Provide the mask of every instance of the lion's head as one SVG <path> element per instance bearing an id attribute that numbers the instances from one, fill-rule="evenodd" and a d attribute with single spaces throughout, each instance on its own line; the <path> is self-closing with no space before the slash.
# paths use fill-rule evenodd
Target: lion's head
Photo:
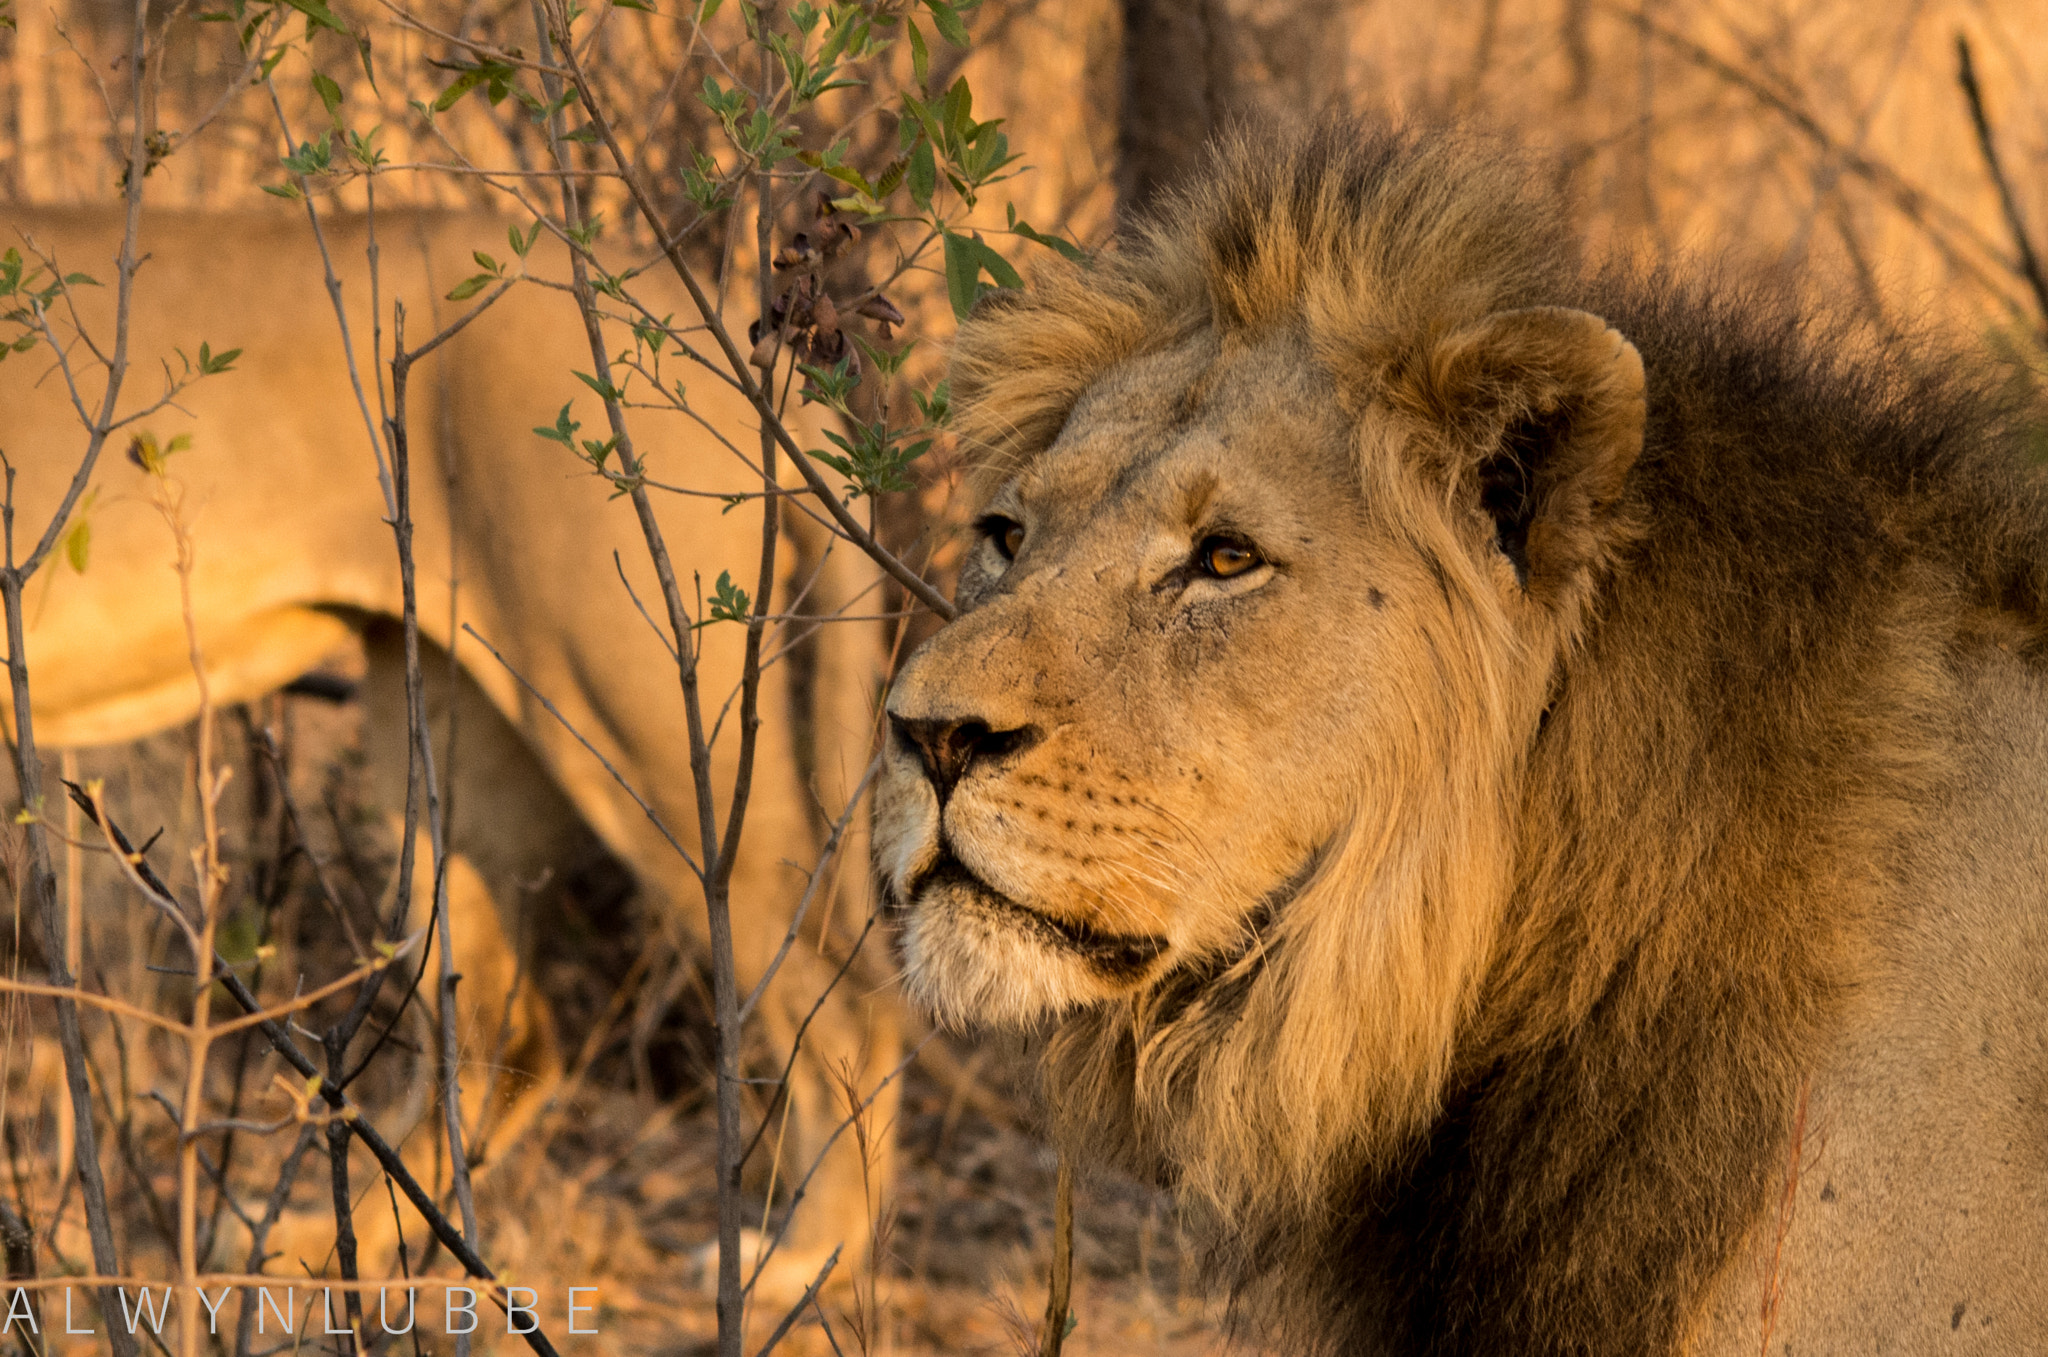
<path id="1" fill-rule="evenodd" d="M 1502 217 L 1436 159 L 1404 160 L 1388 154 L 1281 164 L 1244 148 L 1221 184 L 1135 248 L 1090 271 L 1060 272 L 965 328 L 954 364 L 970 435 L 983 448 L 981 512 L 959 590 L 962 616 L 915 657 L 896 684 L 878 835 L 913 994 L 947 1020 L 1021 1024 L 1114 1002 L 1153 1026 L 1139 1077 L 1196 1079 L 1199 1103 L 1238 1109 L 1210 1155 L 1178 1164 L 1224 1201 L 1249 1182 L 1310 1184 L 1317 1166 L 1363 1137 L 1389 1142 L 1429 1108 L 1502 915 L 1508 804 L 1559 654 L 1578 628 L 1589 582 L 1628 530 L 1611 505 L 1643 439 L 1643 371 L 1634 347 L 1593 314 L 1531 303 L 1557 246 L 1548 229 Z M 1220 991 L 1230 996 L 1229 1037 L 1188 1020 Z"/>
<path id="2" fill-rule="evenodd" d="M 2038 658 L 2048 597 L 2048 505 L 2009 462 L 1992 404 L 1960 368 L 1860 349 L 1774 292 L 1583 264 L 1519 171 L 1478 144 L 1340 125 L 1314 136 L 1241 138 L 1204 183 L 1121 250 L 988 301 L 962 330 L 953 370 L 980 508 L 954 620 L 909 661 L 894 687 L 874 838 L 912 994 L 947 1021 L 1044 1031 L 1048 1110 L 1067 1144 L 1163 1180 L 1216 1213 L 1223 1270 L 1240 1286 L 1279 1279 L 1277 1310 L 1318 1350 L 1664 1352 L 1679 1343 L 1768 1197 L 1805 1078 L 1878 948 L 1960 733 L 1972 727 L 1957 667 Z"/>

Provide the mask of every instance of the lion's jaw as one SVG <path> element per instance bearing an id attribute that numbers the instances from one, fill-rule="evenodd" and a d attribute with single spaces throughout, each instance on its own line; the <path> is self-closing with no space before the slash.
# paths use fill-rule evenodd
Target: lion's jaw
<path id="1" fill-rule="evenodd" d="M 960 1025 L 1018 1025 L 1148 989 L 1169 977 L 1259 951 L 1298 890 L 1344 891 L 1367 932 L 1376 906 L 1355 879 L 1364 855 L 1405 878 L 1388 889 L 1413 894 L 1402 832 L 1438 833 L 1372 790 L 1398 794 L 1446 777 L 1438 755 L 1470 694 L 1447 693 L 1419 628 L 1443 623 L 1445 589 L 1421 555 L 1381 533 L 1361 487 L 1355 425 L 1343 417 L 1296 342 L 1284 337 L 1225 355 L 1209 336 L 1131 363 L 1095 384 L 1052 449 L 995 494 L 962 576 L 962 614 L 908 663 L 889 700 L 892 728 L 874 818 L 877 861 L 892 899 L 909 992 L 943 1021 Z M 1217 579 L 1195 558 L 1220 536 L 1254 551 L 1257 565 Z"/>

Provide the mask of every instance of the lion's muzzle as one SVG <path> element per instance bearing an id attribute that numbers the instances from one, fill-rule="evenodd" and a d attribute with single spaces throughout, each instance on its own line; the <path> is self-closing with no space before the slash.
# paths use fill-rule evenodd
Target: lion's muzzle
<path id="1" fill-rule="evenodd" d="M 1025 750 L 1040 739 L 1039 728 L 1029 725 L 1006 729 L 993 729 L 987 721 L 971 717 L 906 717 L 890 713 L 891 733 L 900 746 L 915 752 L 942 808 L 959 781 L 978 765 L 991 765 Z"/>
<path id="2" fill-rule="evenodd" d="M 1070 883 L 1045 863 L 1066 861 L 1054 835 L 1063 823 L 1021 808 L 1047 791 L 1047 778 L 1034 768 L 1048 746 L 1045 727 L 1028 721 L 1006 723 L 963 712 L 955 685 L 923 685 L 914 674 L 893 695 L 889 711 L 890 735 L 877 795 L 875 845 L 911 995 L 943 1020 L 966 1025 L 1025 1023 L 1140 984 L 1170 951 L 1169 939 L 1150 930 L 1113 927 L 1068 895 Z"/>

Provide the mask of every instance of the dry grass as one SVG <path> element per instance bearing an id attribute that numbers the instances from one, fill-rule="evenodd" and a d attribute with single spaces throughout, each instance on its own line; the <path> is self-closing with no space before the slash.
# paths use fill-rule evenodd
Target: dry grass
<path id="1" fill-rule="evenodd" d="M 698 1250 L 715 1235 L 709 1003 L 704 979 L 639 905 L 621 868 L 601 856 L 567 879 L 537 884 L 542 956 L 536 976 L 577 1050 L 565 1093 L 510 1144 L 479 1127 L 478 1202 L 485 1254 L 506 1278 L 549 1287 L 598 1286 L 600 1338 L 574 1340 L 577 1351 L 676 1354 L 711 1350 L 716 1317 L 693 1272 Z M 828 1290 L 825 1304 L 849 1353 L 847 1315 L 863 1319 L 871 1353 L 1014 1353 L 1017 1323 L 1033 1345 L 1050 1247 L 1054 1159 L 988 1091 L 1022 1079 L 1016 1052 L 988 1051 L 970 1084 L 913 1066 L 899 1128 L 904 1174 L 888 1209 L 894 1219 L 875 1281 Z M 229 873 L 224 949 L 236 957 L 266 947 L 259 977 L 266 997 L 338 971 L 349 952 L 308 857 L 290 850 L 291 832 L 249 735 L 266 727 L 279 737 L 310 850 L 359 932 L 366 931 L 396 852 L 384 815 L 365 792 L 357 704 L 283 695 L 223 715 L 222 758 L 236 770 L 220 811 Z M 1075 1328 L 1069 1354 L 1216 1352 L 1222 1333 L 1196 1279 L 1197 1256 L 1164 1197 L 1124 1181 L 1095 1180 L 1080 1192 Z M 174 1276 L 175 1128 L 153 1092 L 175 1098 L 184 1054 L 171 1040 L 113 1017 L 86 1024 L 104 1106 L 105 1152 L 124 1269 L 134 1276 Z M 61 1072 L 54 1041 L 36 1035 L 37 1011 L 16 1001 L 6 1077 L 7 1194 L 46 1242 L 43 1274 L 91 1272 L 76 1195 L 61 1186 Z M 175 1012 L 190 983 L 167 972 L 184 958 L 170 923 L 137 911 L 103 854 L 72 853 L 91 986 Z M 134 744 L 51 760 L 50 774 L 104 780 L 108 813 L 142 837 L 164 831 L 149 855 L 163 870 L 201 835 L 192 784 L 193 727 Z M 374 1119 L 446 1201 L 433 1094 L 433 1037 L 428 1010 L 414 1003 L 385 1057 L 357 1089 Z M 204 1187 L 201 1220 L 215 1270 L 240 1271 L 250 1239 L 235 1207 L 258 1217 L 293 1137 L 240 1135 L 228 1155 L 228 1204 Z M 306 1155 L 273 1242 L 272 1274 L 337 1277 L 325 1155 Z M 288 1101 L 271 1085 L 282 1064 L 255 1038 L 213 1061 L 208 1100 L 255 1121 L 278 1116 Z M 359 1231 L 393 1210 L 373 1160 L 358 1146 L 353 1167 Z M 449 1273 L 408 1206 L 402 1214 L 411 1270 Z M 778 1352 L 830 1353 L 814 1322 L 796 1330 Z M 371 1030 L 387 1022 L 396 1005 L 380 999 Z M 306 1018 L 318 1030 L 346 996 Z M 475 1080 L 489 1059 L 480 1052 L 464 1076 Z M 757 1344 L 777 1316 L 750 1326 Z M 90 1339 L 54 1351 L 97 1351 Z M 423 1350 L 446 1350 L 437 1332 Z"/>

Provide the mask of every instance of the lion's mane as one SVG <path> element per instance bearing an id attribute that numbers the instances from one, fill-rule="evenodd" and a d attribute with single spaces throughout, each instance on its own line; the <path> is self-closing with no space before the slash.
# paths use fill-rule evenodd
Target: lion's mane
<path id="1" fill-rule="evenodd" d="M 1214 170 L 1093 266 L 1053 268 L 1027 292 L 992 298 L 962 330 L 953 366 L 961 430 L 984 494 L 1050 444 L 1079 396 L 1111 366 L 1211 326 L 1228 335 L 1299 317 L 1346 403 L 1369 405 L 1436 339 L 1512 307 L 1567 306 L 1602 315 L 1640 349 L 1649 381 L 1646 445 L 1614 513 L 1631 528 L 1560 660 L 1551 706 L 1500 803 L 1465 807 L 1511 846 L 1505 916 L 1476 921 L 1477 954 L 1391 972 L 1381 965 L 1290 965 L 1285 949 L 1343 948 L 1367 887 L 1324 869 L 1259 947 L 1062 1021 L 1043 1064 L 1049 1113 L 1063 1136 L 1204 1199 L 1219 1219 L 1219 1269 L 1298 1345 L 1347 1352 L 1390 1338 L 1405 1352 L 1654 1351 L 1671 1345 L 1779 1176 L 1804 1072 L 1858 975 L 1917 815 L 1952 777 L 1943 731 L 1963 719 L 1949 662 L 1977 643 L 2037 655 L 2048 572 L 2048 506 L 2018 466 L 1990 380 L 1961 376 L 1914 343 L 1872 344 L 1849 323 L 1819 320 L 1774 286 L 1582 262 L 1559 210 L 1509 158 L 1479 139 L 1342 125 L 1312 135 L 1243 137 L 1222 148 Z M 1418 1078 L 1390 1084 L 1342 1043 L 1298 1050 L 1301 1038 L 1396 1007 L 1451 1004 L 1452 1042 Z M 1274 1018 L 1310 1009 L 1335 1017 L 1305 1028 Z M 1474 909 L 1456 890 L 1422 908 Z"/>

